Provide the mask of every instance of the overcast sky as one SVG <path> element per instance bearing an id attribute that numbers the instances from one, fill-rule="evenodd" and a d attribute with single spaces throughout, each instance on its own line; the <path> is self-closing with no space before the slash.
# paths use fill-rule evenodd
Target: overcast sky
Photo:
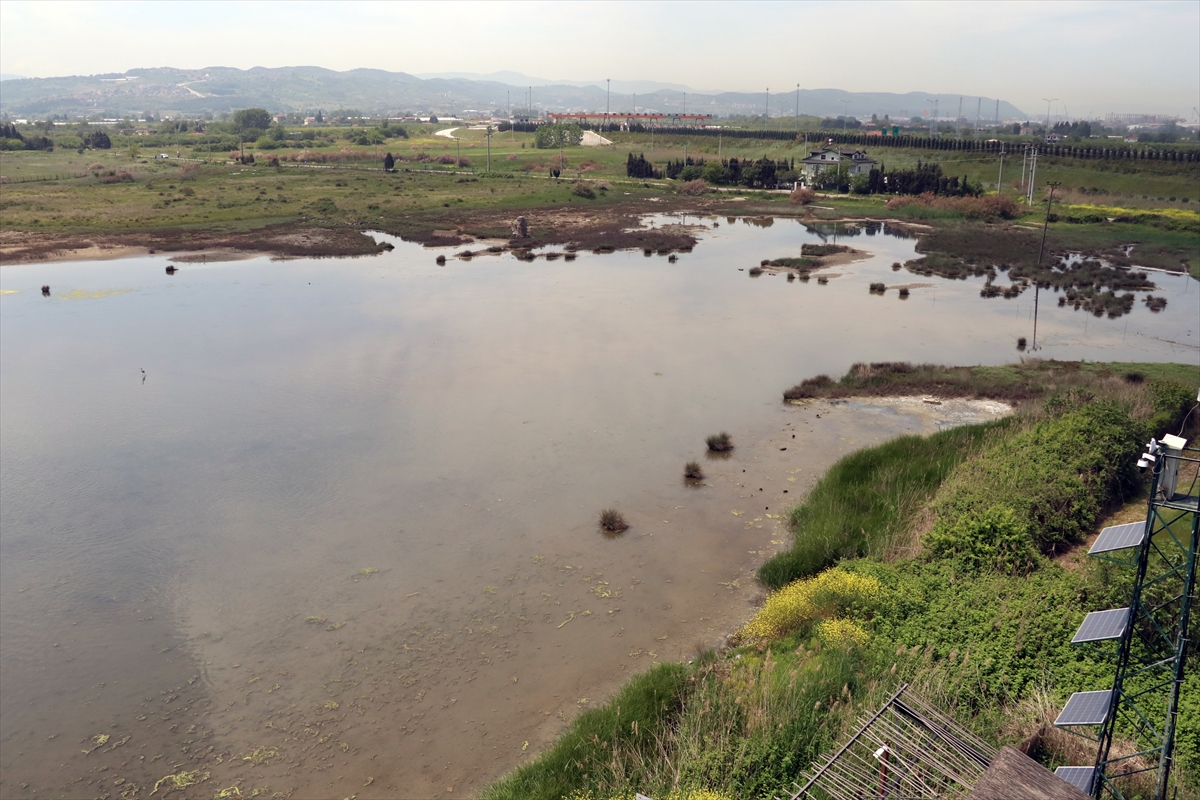
<path id="1" fill-rule="evenodd" d="M 1174 113 L 1194 120 L 1193 107 L 1200 106 L 1200 0 L 1096 2 L 951 2 L 682 2 L 533 2 L 446 0 L 435 2 L 33 2 L 5 0 L 0 5 L 0 72 L 35 77 L 121 72 L 135 67 L 280 66 L 314 65 L 339 70 L 366 67 L 413 73 L 518 71 L 535 77 L 572 80 L 614 79 L 676 82 L 701 90 L 749 91 L 836 87 L 852 91 L 931 92 L 1004 98 L 1032 115 L 1043 112 L 1046 99 L 1059 98 L 1069 116 L 1115 112 Z"/>

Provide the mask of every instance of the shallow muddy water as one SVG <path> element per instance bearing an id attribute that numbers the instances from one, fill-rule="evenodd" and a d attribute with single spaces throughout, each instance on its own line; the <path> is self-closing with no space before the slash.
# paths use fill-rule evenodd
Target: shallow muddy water
<path id="1" fill-rule="evenodd" d="M 758 599 L 752 571 L 786 539 L 781 514 L 835 458 L 866 443 L 999 413 L 988 408 L 933 410 L 910 404 L 782 405 L 781 390 L 815 373 L 841 374 L 854 361 L 910 360 L 962 364 L 1011 362 L 1018 336 L 1032 337 L 1032 297 L 982 300 L 979 281 L 920 279 L 889 267 L 912 256 L 914 242 L 873 228 L 845 241 L 874 258 L 833 268 L 827 285 L 741 271 L 819 238 L 796 222 L 689 219 L 710 229 L 676 263 L 637 252 L 525 263 L 503 255 L 435 265 L 435 252 L 399 242 L 391 254 L 366 259 L 186 264 L 167 277 L 164 257 L 3 267 L 0 278 L 0 644 L 0 796 L 147 796 L 160 778 L 196 770 L 196 797 L 237 785 L 243 796 L 465 797 L 546 745 L 578 711 L 601 701 L 632 671 L 718 643 Z M 1187 278 L 1154 275 L 1169 307 L 1108 321 L 1041 302 L 1036 356 L 1101 360 L 1196 361 L 1197 289 Z M 739 446 L 727 460 L 703 460 L 703 437 L 720 429 L 731 432 Z M 608 505 L 621 509 L 633 527 L 615 539 L 597 531 L 596 514 Z M 907 299 L 867 292 L 878 281 L 924 284 Z M 682 465 L 700 458 L 709 477 L 699 489 L 682 484 Z"/>

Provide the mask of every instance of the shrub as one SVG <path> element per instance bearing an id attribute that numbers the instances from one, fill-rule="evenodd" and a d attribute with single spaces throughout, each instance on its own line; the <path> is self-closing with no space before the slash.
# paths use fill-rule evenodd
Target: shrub
<path id="1" fill-rule="evenodd" d="M 813 577 L 796 580 L 769 596 L 763 607 L 734 636 L 736 641 L 746 643 L 768 642 L 802 630 L 818 620 L 839 617 L 852 611 L 861 614 L 868 613 L 880 600 L 884 590 L 882 584 L 873 576 L 854 573 L 838 568 L 832 568 Z M 828 635 L 838 635 L 836 628 L 830 628 Z M 864 638 L 866 633 L 859 629 Z"/>
<path id="2" fill-rule="evenodd" d="M 708 192 L 708 187 L 705 181 L 699 177 L 688 181 L 681 186 L 679 190 L 681 194 L 690 195 L 700 195 Z"/>
<path id="3" fill-rule="evenodd" d="M 596 196 L 595 192 L 589 183 L 581 180 L 575 182 L 572 188 L 572 194 L 588 199 L 594 199 Z"/>
<path id="4" fill-rule="evenodd" d="M 789 201 L 794 204 L 802 205 L 806 205 L 812 202 L 815 198 L 816 194 L 812 189 L 805 187 L 798 187 L 789 194 Z"/>
<path id="5" fill-rule="evenodd" d="M 614 509 L 610 508 L 602 511 L 599 520 L 600 527 L 605 531 L 609 533 L 618 533 L 626 531 L 630 527 L 621 513 Z"/>
<path id="6" fill-rule="evenodd" d="M 735 448 L 730 434 L 723 431 L 717 434 L 706 437 L 706 445 L 710 451 L 719 453 L 730 452 Z"/>
<path id="7" fill-rule="evenodd" d="M 1015 219 L 1020 213 L 1020 206 L 1010 198 L 1000 195 L 990 195 L 978 197 L 939 197 L 927 192 L 918 196 L 902 196 L 889 199 L 884 208 L 891 210 L 911 208 L 918 212 L 927 211 L 933 216 L 958 215 L 974 220 Z"/>
<path id="8" fill-rule="evenodd" d="M 705 476 L 699 462 L 695 461 L 690 461 L 685 464 L 684 471 L 684 477 L 689 480 L 696 481 L 703 480 Z"/>
<path id="9" fill-rule="evenodd" d="M 977 515 L 964 517 L 951 521 L 940 518 L 926 539 L 926 551 L 932 558 L 955 558 L 970 572 L 988 570 L 1016 575 L 1030 573 L 1035 561 L 1035 553 L 1031 545 L 1028 522 L 1019 518 L 1012 509 L 1004 506 L 994 506 Z"/>
<path id="10" fill-rule="evenodd" d="M 1056 419 L 1045 420 L 999 443 L 958 467 L 939 491 L 932 504 L 939 524 L 975 526 L 999 525 L 1000 517 L 987 515 L 995 508 L 1012 510 L 1016 524 L 1025 525 L 1032 545 L 1046 554 L 1056 553 L 1091 530 L 1103 509 L 1124 498 L 1139 483 L 1134 466 L 1145 427 L 1111 401 L 1093 402 Z"/>

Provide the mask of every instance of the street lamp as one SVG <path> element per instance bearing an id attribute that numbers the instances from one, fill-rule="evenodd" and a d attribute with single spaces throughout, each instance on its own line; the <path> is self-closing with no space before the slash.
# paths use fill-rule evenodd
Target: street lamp
<path id="1" fill-rule="evenodd" d="M 800 85 L 801 84 L 797 83 L 796 88 L 796 109 L 795 128 L 797 135 L 799 132 L 799 95 Z"/>

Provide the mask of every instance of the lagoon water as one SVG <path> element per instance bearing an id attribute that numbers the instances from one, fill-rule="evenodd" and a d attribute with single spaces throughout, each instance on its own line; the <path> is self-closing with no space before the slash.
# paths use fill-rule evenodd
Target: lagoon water
<path id="1" fill-rule="evenodd" d="M 432 251 L 398 241 L 393 252 L 373 258 L 184 264 L 168 277 L 163 256 L 101 262 L 5 266 L 0 273 L 0 669 L 0 796 L 147 796 L 158 779 L 194 770 L 206 796 L 236 784 L 243 795 L 396 797 L 466 796 L 547 744 L 574 714 L 600 701 L 630 673 L 719 642 L 755 600 L 753 569 L 785 540 L 779 516 L 830 459 L 866 442 L 921 428 L 910 419 L 869 411 L 816 415 L 779 402 L 782 389 L 815 373 L 841 374 L 852 362 L 901 360 L 994 365 L 1017 359 L 1016 338 L 1032 336 L 1032 291 L 1012 300 L 979 298 L 980 280 L 919 279 L 889 266 L 912 257 L 914 242 L 873 225 L 845 241 L 874 257 L 837 268 L 826 285 L 740 271 L 820 239 L 801 223 L 723 218 L 684 219 L 704 229 L 699 246 L 673 263 L 637 252 L 523 263 L 505 254 L 435 265 Z M 1040 302 L 1037 357 L 1070 359 L 1196 362 L 1200 353 L 1197 283 L 1185 277 L 1154 274 L 1168 308 L 1108 320 L 1056 306 L 1050 292 Z M 680 483 L 683 462 L 702 456 L 704 436 L 724 428 L 742 445 L 728 462 L 706 462 L 710 484 L 697 490 Z M 622 509 L 634 527 L 618 539 L 599 534 L 595 515 L 607 505 Z M 872 281 L 927 284 L 905 299 L 867 292 Z"/>

